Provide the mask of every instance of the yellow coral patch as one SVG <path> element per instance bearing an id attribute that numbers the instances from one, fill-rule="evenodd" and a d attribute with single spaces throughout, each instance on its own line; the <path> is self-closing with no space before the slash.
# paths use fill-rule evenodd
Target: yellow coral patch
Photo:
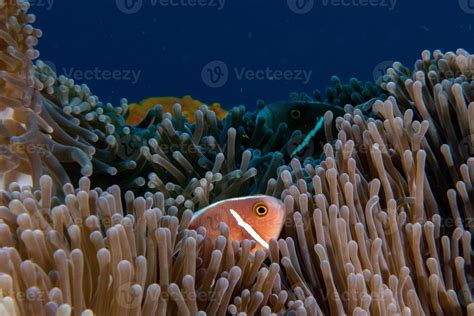
<path id="1" fill-rule="evenodd" d="M 173 106 L 178 102 L 182 108 L 182 112 L 187 118 L 189 122 L 194 122 L 194 114 L 201 106 L 203 102 L 194 99 L 188 95 L 181 98 L 173 97 L 154 97 L 145 99 L 138 103 L 129 104 L 129 112 L 126 123 L 130 125 L 134 125 L 140 123 L 141 120 L 144 119 L 148 112 L 149 111 L 159 104 L 163 106 L 164 112 L 173 112 Z M 227 115 L 227 111 L 224 110 L 219 103 L 212 103 L 214 104 L 208 105 L 209 109 L 215 111 L 217 118 L 222 119 Z"/>

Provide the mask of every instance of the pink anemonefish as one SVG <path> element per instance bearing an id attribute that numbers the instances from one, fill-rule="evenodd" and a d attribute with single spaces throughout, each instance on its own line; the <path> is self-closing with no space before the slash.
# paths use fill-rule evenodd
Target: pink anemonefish
<path id="1" fill-rule="evenodd" d="M 218 227 L 219 223 L 223 222 L 229 227 L 230 239 L 240 241 L 247 239 L 256 242 L 256 246 L 253 250 L 269 248 L 268 242 L 273 238 L 278 238 L 283 227 L 285 219 L 285 210 L 283 204 L 280 200 L 270 196 L 262 195 L 243 197 L 224 200 L 208 206 L 194 214 L 189 228 L 196 229 L 201 226 L 207 229 L 207 237 L 214 241 L 220 234 Z"/>

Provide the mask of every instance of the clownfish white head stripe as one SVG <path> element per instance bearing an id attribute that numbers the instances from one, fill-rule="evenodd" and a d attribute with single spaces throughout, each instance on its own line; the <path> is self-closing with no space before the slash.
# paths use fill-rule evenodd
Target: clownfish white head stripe
<path id="1" fill-rule="evenodd" d="M 261 245 L 266 248 L 270 248 L 269 247 L 268 243 L 264 240 L 262 238 L 249 224 L 245 222 L 242 218 L 235 210 L 231 209 L 230 210 L 231 213 L 237 221 L 237 224 L 241 227 L 253 238 Z"/>
<path id="2" fill-rule="evenodd" d="M 241 241 L 245 239 L 256 241 L 256 249 L 264 249 L 268 248 L 270 239 L 274 238 L 278 238 L 284 224 L 285 216 L 285 212 L 283 204 L 280 200 L 270 196 L 262 195 L 236 198 L 220 201 L 204 208 L 193 215 L 189 228 L 195 229 L 203 226 L 206 230 L 206 237 L 215 240 L 220 234 L 218 227 L 220 222 L 224 222 L 229 228 L 229 236 L 231 240 L 236 240 Z"/>

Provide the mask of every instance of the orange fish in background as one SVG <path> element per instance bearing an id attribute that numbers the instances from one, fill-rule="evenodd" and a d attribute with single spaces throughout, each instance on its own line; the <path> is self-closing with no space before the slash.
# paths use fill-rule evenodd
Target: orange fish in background
<path id="1" fill-rule="evenodd" d="M 196 229 L 201 226 L 206 228 L 207 235 L 211 240 L 215 240 L 220 234 L 218 227 L 219 222 L 224 222 L 229 227 L 230 239 L 240 241 L 247 239 L 256 242 L 256 246 L 253 250 L 261 249 L 265 250 L 269 247 L 268 242 L 273 238 L 278 238 L 284 225 L 286 213 L 283 204 L 280 200 L 270 196 L 261 195 L 236 198 L 221 201 L 213 204 L 199 211 L 194 214 L 190 226 L 191 229 Z"/>
<path id="2" fill-rule="evenodd" d="M 195 111 L 199 109 L 203 103 L 203 102 L 194 99 L 188 95 L 182 98 L 172 97 L 154 97 L 143 100 L 138 103 L 129 104 L 129 113 L 126 122 L 129 125 L 135 125 L 141 122 L 146 116 L 149 111 L 159 104 L 163 106 L 163 111 L 173 113 L 173 106 L 177 103 L 181 104 L 183 116 L 184 114 L 190 123 L 194 122 L 195 117 L 194 115 Z M 218 102 L 207 106 L 209 109 L 215 112 L 218 119 L 223 119 L 227 115 L 227 111 L 223 110 Z"/>

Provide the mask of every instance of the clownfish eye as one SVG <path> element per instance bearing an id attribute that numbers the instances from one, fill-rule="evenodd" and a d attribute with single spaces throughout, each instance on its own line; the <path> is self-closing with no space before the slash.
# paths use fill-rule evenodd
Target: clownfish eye
<path id="1" fill-rule="evenodd" d="M 257 216 L 262 217 L 268 214 L 268 210 L 267 206 L 261 203 L 258 203 L 254 205 L 254 211 Z"/>
<path id="2" fill-rule="evenodd" d="M 296 109 L 292 109 L 290 112 L 290 117 L 295 120 L 299 119 L 301 117 L 301 113 L 300 111 Z"/>

